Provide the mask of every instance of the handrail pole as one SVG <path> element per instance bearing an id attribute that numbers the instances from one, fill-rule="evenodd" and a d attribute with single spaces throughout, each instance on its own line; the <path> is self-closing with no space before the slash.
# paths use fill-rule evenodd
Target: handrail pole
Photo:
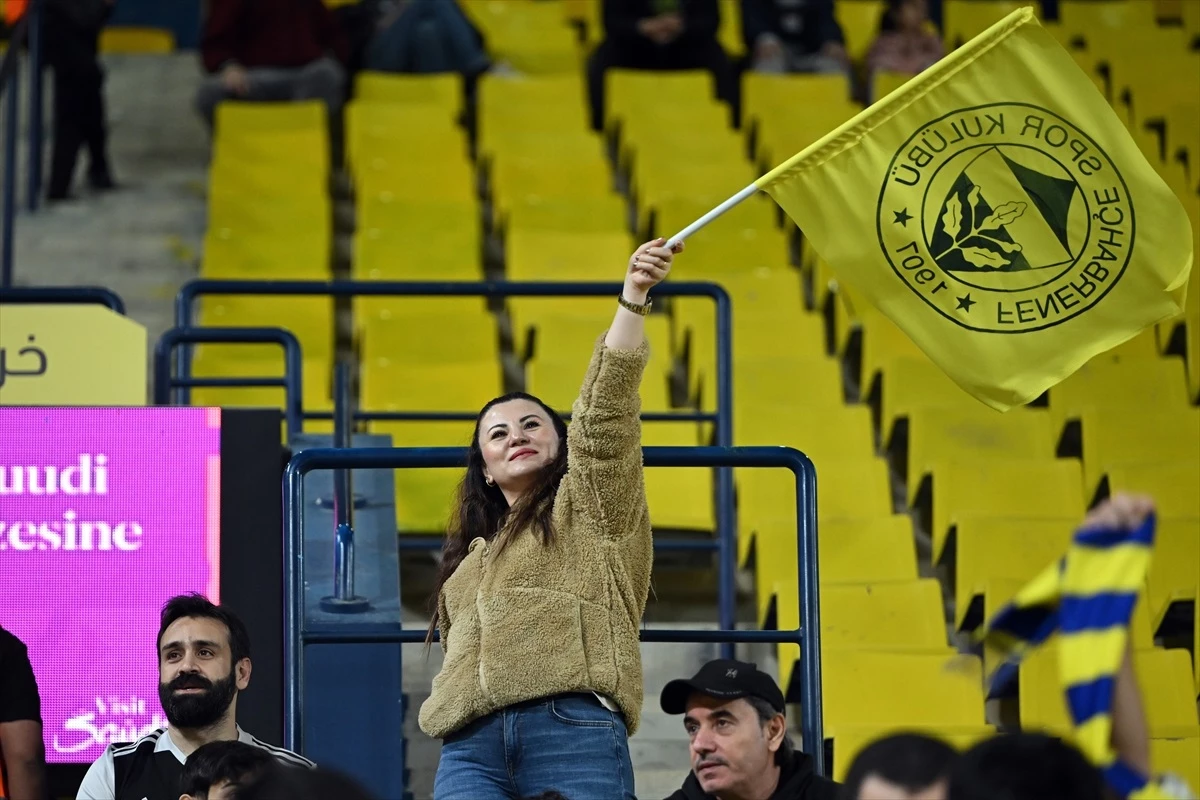
<path id="1" fill-rule="evenodd" d="M 727 630 L 736 629 L 736 558 L 737 552 L 733 473 L 729 467 L 718 467 L 716 477 L 717 505 L 718 583 L 718 616 L 720 627 Z M 730 298 L 722 287 L 716 297 L 716 374 L 718 393 L 715 445 L 729 448 L 733 443 L 732 317 Z M 721 658 L 734 658 L 733 643 L 723 643 L 720 648 Z"/>
<path id="2" fill-rule="evenodd" d="M 17 304 L 96 304 L 103 305 L 118 314 L 125 315 L 126 311 L 124 302 L 116 293 L 109 289 L 102 287 L 0 287 L 0 304 L 8 303 Z"/>
<path id="3" fill-rule="evenodd" d="M 30 0 L 26 14 L 29 21 L 28 33 L 29 67 L 29 117 L 26 201 L 29 212 L 36 211 L 39 205 L 42 181 L 43 139 L 43 38 L 44 19 L 43 0 Z"/>
<path id="4" fill-rule="evenodd" d="M 793 449 L 784 447 L 643 447 L 644 462 L 647 466 L 734 467 L 785 467 L 792 470 L 797 479 L 798 539 L 798 563 L 802 602 L 800 610 L 801 627 L 795 630 L 765 631 L 711 630 L 704 631 L 650 630 L 640 632 L 642 641 L 691 642 L 797 643 L 801 649 L 802 728 L 805 748 L 813 757 L 816 773 L 824 774 L 820 671 L 819 607 L 813 601 L 817 594 L 815 470 L 810 459 Z M 465 466 L 466 448 L 364 448 L 352 450 L 311 449 L 300 452 L 288 463 L 284 476 L 285 650 L 285 747 L 302 752 L 303 646 L 306 640 L 328 643 L 395 643 L 420 641 L 421 632 L 393 626 L 346 626 L 306 634 L 303 622 L 304 604 L 300 591 L 304 583 L 303 547 L 304 475 L 316 469 L 357 468 L 387 469 L 404 468 L 449 468 Z"/>

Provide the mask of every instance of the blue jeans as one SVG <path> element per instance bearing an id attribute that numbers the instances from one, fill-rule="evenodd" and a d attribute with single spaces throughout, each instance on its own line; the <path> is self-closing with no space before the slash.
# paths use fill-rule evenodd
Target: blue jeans
<path id="1" fill-rule="evenodd" d="M 592 695 L 568 693 L 507 707 L 471 723 L 444 740 L 434 786 L 434 800 L 520 800 L 555 789 L 569 800 L 635 800 L 633 775 L 624 720 L 620 714 L 609 711 Z"/>

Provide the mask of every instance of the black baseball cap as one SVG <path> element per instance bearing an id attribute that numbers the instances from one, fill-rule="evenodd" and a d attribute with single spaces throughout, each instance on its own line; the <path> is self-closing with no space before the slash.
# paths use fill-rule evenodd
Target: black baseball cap
<path id="1" fill-rule="evenodd" d="M 709 661 L 690 679 L 679 679 L 669 682 L 661 692 L 660 704 L 663 711 L 669 714 L 685 714 L 688 697 L 697 692 L 721 699 L 731 700 L 746 697 L 757 697 L 769 703 L 773 709 L 780 713 L 785 713 L 785 698 L 774 678 L 758 669 L 756 664 L 725 659 Z"/>

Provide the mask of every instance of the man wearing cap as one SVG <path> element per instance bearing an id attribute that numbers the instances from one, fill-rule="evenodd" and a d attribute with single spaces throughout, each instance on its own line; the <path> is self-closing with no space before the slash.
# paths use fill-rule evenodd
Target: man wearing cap
<path id="1" fill-rule="evenodd" d="M 787 732 L 784 695 L 772 677 L 757 669 L 756 664 L 730 660 L 713 660 L 704 665 L 693 678 L 670 681 L 664 688 L 659 702 L 666 714 L 684 714 L 684 726 L 689 736 L 692 770 L 681 788 L 666 800 L 837 800 L 839 785 L 814 773 L 811 757 L 796 750 Z"/>

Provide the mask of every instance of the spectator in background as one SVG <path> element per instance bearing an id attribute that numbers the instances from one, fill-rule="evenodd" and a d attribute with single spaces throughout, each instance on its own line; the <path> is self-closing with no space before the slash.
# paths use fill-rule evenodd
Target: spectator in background
<path id="1" fill-rule="evenodd" d="M 134 743 L 111 743 L 85 774 L 76 800 L 180 800 L 180 780 L 188 758 L 209 742 L 237 741 L 263 750 L 275 760 L 300 767 L 314 767 L 310 761 L 284 749 L 265 744 L 240 728 L 235 721 L 239 693 L 248 687 L 252 670 L 249 635 L 243 622 L 231 611 L 213 604 L 199 594 L 172 597 L 163 608 L 157 642 L 159 673 L 159 698 L 169 724 L 146 735 Z"/>
<path id="2" fill-rule="evenodd" d="M 837 800 L 839 785 L 814 773 L 812 759 L 796 749 L 787 732 L 785 697 L 774 680 L 752 663 L 718 659 L 705 664 L 693 678 L 673 680 L 664 687 L 660 699 L 661 708 L 670 715 L 684 714 L 684 726 L 689 736 L 692 770 L 681 788 L 667 799 L 671 800 Z"/>
<path id="3" fill-rule="evenodd" d="M 733 104 L 736 91 L 736 79 L 726 54 L 718 42 L 719 11 L 717 0 L 603 0 L 602 10 L 605 38 L 592 54 L 586 69 L 593 130 L 602 130 L 604 121 L 604 76 L 609 67 L 651 70 L 679 70 L 706 69 L 713 73 L 718 97 Z M 670 97 L 663 97 L 664 106 L 669 105 Z"/>
<path id="4" fill-rule="evenodd" d="M 851 764 L 841 791 L 840 800 L 945 800 L 946 796 L 949 771 L 957 756 L 956 750 L 940 739 L 916 733 L 899 733 L 876 740 L 860 751 Z"/>
<path id="5" fill-rule="evenodd" d="M 1009 800 L 1014 797 L 1023 800 L 1103 800 L 1106 796 L 1104 782 L 1100 773 L 1077 748 L 1055 737 L 1036 733 L 1019 733 L 991 738 L 976 745 L 962 755 L 951 771 L 948 797 L 952 800 Z"/>
<path id="6" fill-rule="evenodd" d="M 762 72 L 788 72 L 849 73 L 850 60 L 844 45 L 844 35 L 834 15 L 834 0 L 741 0 L 743 33 L 747 49 L 751 56 L 751 69 Z"/>
<path id="7" fill-rule="evenodd" d="M 458 72 L 470 81 L 486 71 L 490 63 L 480 34 L 467 18 L 455 0 L 394 0 L 387 4 L 364 56 L 364 68 L 375 71 L 405 73 L 439 73 Z"/>
<path id="8" fill-rule="evenodd" d="M 209 75 L 202 83 L 196 97 L 197 110 L 209 126 L 213 125 L 216 106 L 223 100 L 278 101 L 323 100 L 329 108 L 331 121 L 337 119 L 345 94 L 345 73 L 343 65 L 347 55 L 344 39 L 334 18 L 321 0 L 211 0 L 201 44 L 203 65 Z"/>
<path id="9" fill-rule="evenodd" d="M 929 17 L 927 0 L 889 0 L 881 16 L 880 31 L 866 58 L 868 80 L 872 79 L 876 72 L 884 71 L 909 75 L 916 75 L 936 63 L 945 53 L 941 38 Z"/>
<path id="10" fill-rule="evenodd" d="M 44 7 L 46 61 L 54 72 L 54 98 L 53 145 L 47 199 L 52 202 L 70 199 L 79 150 L 86 146 L 88 153 L 88 183 L 93 190 L 103 191 L 115 188 L 107 153 L 107 133 L 103 92 L 104 74 L 98 55 L 100 31 L 112 11 L 114 0 L 46 0 Z"/>
<path id="11" fill-rule="evenodd" d="M 231 800 L 237 788 L 251 781 L 273 764 L 274 758 L 266 749 L 237 741 L 216 741 L 203 745 L 189 756 L 180 777 L 181 800 Z"/>
<path id="12" fill-rule="evenodd" d="M 16 636 L 0 627 L 0 798 L 12 798 L 16 800 L 39 800 L 47 796 L 42 725 L 40 713 L 40 696 L 26 647 Z"/>

